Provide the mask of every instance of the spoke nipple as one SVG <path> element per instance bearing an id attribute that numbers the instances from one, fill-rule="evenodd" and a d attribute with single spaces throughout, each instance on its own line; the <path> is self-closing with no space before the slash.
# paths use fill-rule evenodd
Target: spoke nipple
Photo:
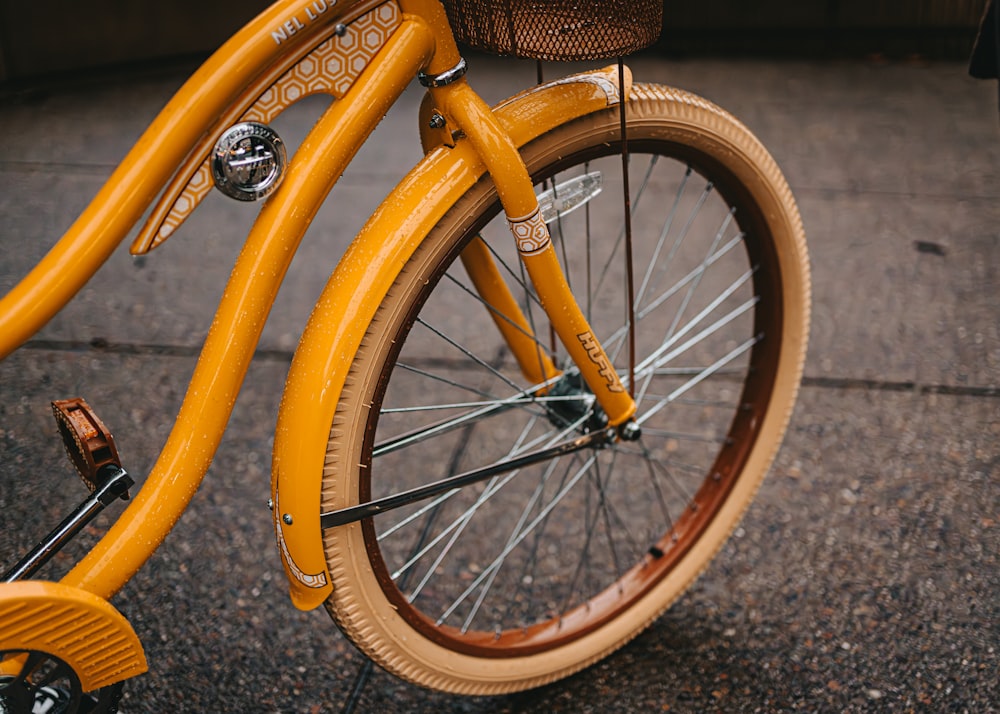
<path id="1" fill-rule="evenodd" d="M 641 427 L 634 421 L 629 421 L 619 427 L 618 432 L 621 439 L 625 441 L 637 441 L 642 435 Z"/>

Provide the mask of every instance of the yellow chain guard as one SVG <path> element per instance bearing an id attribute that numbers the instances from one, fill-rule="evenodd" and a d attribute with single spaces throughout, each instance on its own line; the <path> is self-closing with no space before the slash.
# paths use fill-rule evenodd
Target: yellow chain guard
<path id="1" fill-rule="evenodd" d="M 25 581 L 0 584 L 0 650 L 29 650 L 42 652 L 57 657 L 71 667 L 79 678 L 84 691 L 89 692 L 140 674 L 148 669 L 141 643 L 128 622 L 110 603 L 86 591 L 53 582 Z M 4 673 L 4 663 L 0 663 L 0 673 Z M 7 665 L 17 667 L 16 660 Z"/>

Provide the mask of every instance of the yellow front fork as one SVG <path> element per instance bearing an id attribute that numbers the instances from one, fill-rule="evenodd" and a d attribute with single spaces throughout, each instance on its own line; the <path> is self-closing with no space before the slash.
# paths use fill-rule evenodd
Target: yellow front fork
<path id="1" fill-rule="evenodd" d="M 528 322 L 498 269 L 484 241 L 478 235 L 463 251 L 460 257 L 464 267 L 478 294 L 489 307 L 490 316 L 516 360 L 523 375 L 530 383 L 545 385 L 539 392 L 546 393 L 548 383 L 559 376 L 560 372 L 546 352 L 542 350 Z"/>
<path id="2" fill-rule="evenodd" d="M 633 417 L 636 411 L 635 403 L 617 375 L 611 361 L 598 341 L 571 291 L 559 262 L 546 225 L 542 218 L 532 182 L 524 163 L 509 136 L 502 128 L 487 105 L 469 87 L 464 80 L 430 90 L 435 103 L 462 128 L 486 165 L 495 184 L 524 265 L 553 328 L 607 416 L 610 426 L 620 426 Z M 539 351 L 511 295 L 489 275 L 492 259 L 477 238 L 470 246 L 471 256 L 463 255 L 463 261 L 475 282 L 478 275 L 486 276 L 477 281 L 477 288 L 481 290 L 488 284 L 490 294 L 510 308 L 499 310 L 516 324 L 515 328 L 503 319 L 494 318 L 527 377 L 541 383 L 559 373 L 547 358 L 539 359 Z"/>

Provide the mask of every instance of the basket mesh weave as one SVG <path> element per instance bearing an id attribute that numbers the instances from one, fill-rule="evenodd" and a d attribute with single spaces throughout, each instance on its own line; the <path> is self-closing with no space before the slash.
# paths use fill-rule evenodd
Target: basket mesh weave
<path id="1" fill-rule="evenodd" d="M 548 60 L 587 60 L 623 56 L 649 45 L 658 39 L 662 24 L 663 0 L 443 0 L 456 39 L 473 47 L 502 55 Z"/>

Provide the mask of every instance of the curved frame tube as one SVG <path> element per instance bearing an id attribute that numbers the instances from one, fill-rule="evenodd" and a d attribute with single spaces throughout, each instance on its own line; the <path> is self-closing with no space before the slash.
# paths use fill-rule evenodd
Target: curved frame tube
<path id="1" fill-rule="evenodd" d="M 139 493 L 106 535 L 64 578 L 64 583 L 110 598 L 145 562 L 174 525 L 196 491 L 213 458 L 275 296 L 300 241 L 320 205 L 357 150 L 417 72 L 431 58 L 435 40 L 426 23 L 410 17 L 400 27 L 341 102 L 335 102 L 320 119 L 300 147 L 282 185 L 263 208 L 234 267 L 170 437 Z"/>

